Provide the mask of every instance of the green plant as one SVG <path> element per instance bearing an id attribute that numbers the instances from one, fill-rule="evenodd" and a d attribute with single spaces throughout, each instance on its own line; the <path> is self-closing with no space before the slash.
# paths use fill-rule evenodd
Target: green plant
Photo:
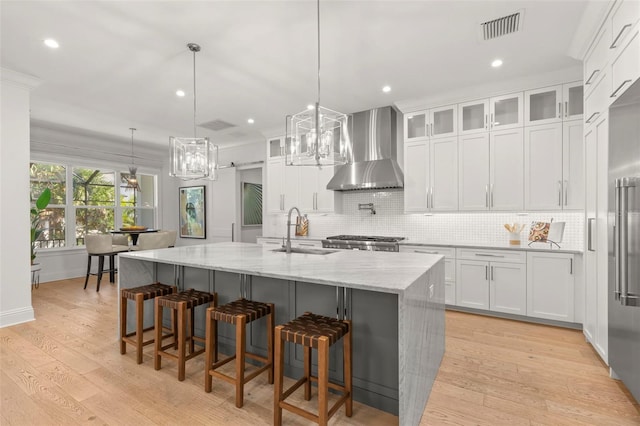
<path id="1" fill-rule="evenodd" d="M 32 265 L 36 256 L 35 251 L 36 243 L 42 234 L 42 229 L 39 229 L 39 226 L 41 217 L 41 213 L 45 210 L 49 203 L 51 198 L 51 192 L 49 188 L 46 188 L 40 195 L 36 201 L 35 206 L 31 208 L 30 212 L 31 216 L 31 261 Z"/>

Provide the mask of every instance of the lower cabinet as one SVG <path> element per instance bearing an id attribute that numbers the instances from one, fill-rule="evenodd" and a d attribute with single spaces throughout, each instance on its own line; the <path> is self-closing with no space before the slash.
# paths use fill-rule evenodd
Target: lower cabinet
<path id="1" fill-rule="evenodd" d="M 527 312 L 529 316 L 568 322 L 574 322 L 574 269 L 574 255 L 557 253 L 540 253 L 528 252 L 527 257 L 528 266 L 527 281 Z"/>
<path id="2" fill-rule="evenodd" d="M 435 254 L 444 256 L 445 268 L 445 304 L 450 305 L 456 305 L 456 271 L 455 248 L 435 246 L 421 246 L 401 245 L 399 251 L 407 253 Z"/>
<path id="3" fill-rule="evenodd" d="M 473 308 L 520 315 L 527 315 L 527 291 L 526 258 L 524 252 L 516 252 L 478 251 L 466 249 L 458 249 L 456 267 L 456 301 L 458 306 Z"/>

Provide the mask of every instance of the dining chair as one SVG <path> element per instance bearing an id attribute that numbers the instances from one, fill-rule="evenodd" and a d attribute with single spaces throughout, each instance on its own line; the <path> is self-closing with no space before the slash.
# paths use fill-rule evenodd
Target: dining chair
<path id="1" fill-rule="evenodd" d="M 88 280 L 90 275 L 97 275 L 97 284 L 96 291 L 100 290 L 100 283 L 103 272 L 109 272 L 110 280 L 111 283 L 115 282 L 115 273 L 117 272 L 115 262 L 115 257 L 117 253 L 129 251 L 128 245 L 123 245 L 113 244 L 112 234 L 87 234 L 85 237 L 85 244 L 88 256 L 87 272 L 83 289 L 87 289 Z M 92 256 L 98 256 L 98 269 L 97 273 L 91 273 Z M 109 269 L 104 270 L 104 261 L 105 257 L 109 257 Z"/>
<path id="2" fill-rule="evenodd" d="M 155 249 L 165 248 L 169 247 L 167 239 L 166 232 L 160 231 L 158 232 L 150 233 L 146 233 L 140 234 L 136 245 L 131 247 L 133 251 L 137 251 Z"/>

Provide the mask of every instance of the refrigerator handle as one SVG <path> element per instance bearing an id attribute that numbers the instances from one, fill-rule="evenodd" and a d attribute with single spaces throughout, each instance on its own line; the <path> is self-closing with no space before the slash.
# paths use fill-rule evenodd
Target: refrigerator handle
<path id="1" fill-rule="evenodd" d="M 621 262 L 620 259 L 621 254 L 620 243 L 620 214 L 621 212 L 620 207 L 621 189 L 619 186 L 619 180 L 616 180 L 615 190 L 615 203 L 614 226 L 614 273 L 615 277 L 614 282 L 614 296 L 616 301 L 620 301 Z"/>

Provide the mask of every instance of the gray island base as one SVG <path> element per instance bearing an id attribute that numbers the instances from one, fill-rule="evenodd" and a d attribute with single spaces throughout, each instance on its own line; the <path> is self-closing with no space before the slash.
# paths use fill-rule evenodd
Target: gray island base
<path id="1" fill-rule="evenodd" d="M 119 254 L 118 289 L 134 287 L 156 281 L 171 284 L 176 283 L 180 289 L 192 288 L 218 293 L 220 305 L 241 297 L 272 303 L 276 306 L 275 325 L 286 322 L 307 311 L 334 317 L 351 319 L 353 326 L 353 383 L 355 400 L 398 415 L 400 425 L 417 425 L 424 410 L 444 352 L 444 262 L 442 256 L 436 255 L 358 251 L 339 251 L 324 255 L 274 252 L 256 244 L 238 243 L 217 243 Z M 247 332 L 247 350 L 266 355 L 265 325 L 258 320 Z M 299 347 L 287 344 L 285 356 L 285 375 L 298 378 L 302 373 L 302 352 Z M 330 379 L 342 382 L 342 346 L 340 342 L 333 346 L 330 358 Z M 234 331 L 225 324 L 219 324 L 220 351 L 232 354 Z M 196 335 L 204 336 L 204 309 L 196 310 Z M 152 304 L 149 300 L 145 306 L 145 327 L 153 324 Z M 129 316 L 127 329 L 134 330 L 134 319 Z"/>

